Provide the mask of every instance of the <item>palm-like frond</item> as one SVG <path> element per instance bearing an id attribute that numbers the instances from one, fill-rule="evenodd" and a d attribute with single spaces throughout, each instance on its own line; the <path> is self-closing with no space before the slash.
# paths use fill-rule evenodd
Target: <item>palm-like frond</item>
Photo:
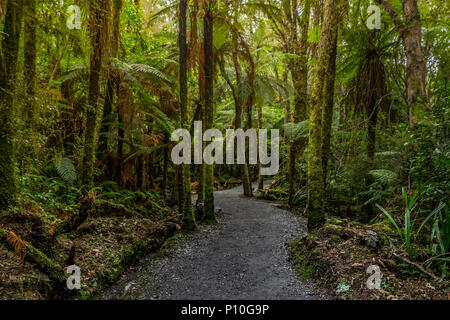
<path id="1" fill-rule="evenodd" d="M 66 74 L 62 76 L 59 80 L 62 83 L 70 81 L 78 80 L 83 79 L 87 79 L 89 72 L 88 68 L 86 65 L 82 64 L 78 64 L 71 68 Z"/>

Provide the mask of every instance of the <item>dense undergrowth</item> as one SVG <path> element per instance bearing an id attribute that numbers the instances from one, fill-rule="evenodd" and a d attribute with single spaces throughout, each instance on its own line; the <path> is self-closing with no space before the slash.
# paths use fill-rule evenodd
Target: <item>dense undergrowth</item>
<path id="1" fill-rule="evenodd" d="M 113 283 L 124 271 L 140 257 L 159 248 L 165 241 L 180 230 L 180 218 L 177 210 L 167 205 L 157 191 L 141 192 L 132 192 L 128 190 L 120 190 L 112 183 L 105 183 L 90 191 L 87 197 L 82 198 L 80 190 L 57 176 L 51 177 L 32 175 L 22 176 L 21 198 L 16 207 L 4 212 L 0 216 L 0 230 L 6 232 L 7 238 L 2 238 L 3 245 L 0 250 L 0 299 L 35 299 L 66 298 L 85 299 L 90 297 L 106 285 Z M 81 289 L 70 291 L 65 288 L 66 268 L 71 265 L 77 265 L 81 271 Z M 30 250 L 38 251 L 53 268 L 44 268 Z"/>

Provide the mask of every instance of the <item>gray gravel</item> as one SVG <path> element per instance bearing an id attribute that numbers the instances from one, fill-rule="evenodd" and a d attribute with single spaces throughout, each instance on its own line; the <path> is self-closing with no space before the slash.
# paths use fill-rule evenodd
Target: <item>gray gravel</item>
<path id="1" fill-rule="evenodd" d="M 102 299 L 197 299 L 201 300 L 214 299 L 327 299 L 326 294 L 317 288 L 308 280 L 299 279 L 288 260 L 288 254 L 286 243 L 305 233 L 305 220 L 278 208 L 272 203 L 254 200 L 242 197 L 242 187 L 215 192 L 215 203 L 216 209 L 220 208 L 218 216 L 219 225 L 203 227 L 201 231 L 175 246 L 168 255 L 155 262 L 155 255 L 146 257 L 117 283 L 103 293 Z"/>

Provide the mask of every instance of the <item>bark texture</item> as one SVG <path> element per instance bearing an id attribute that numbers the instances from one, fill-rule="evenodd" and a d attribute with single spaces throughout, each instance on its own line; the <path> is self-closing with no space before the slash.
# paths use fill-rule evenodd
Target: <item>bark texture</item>
<path id="1" fill-rule="evenodd" d="M 97 101 L 99 93 L 100 75 L 104 42 L 107 31 L 107 27 L 106 18 L 108 9 L 109 1 L 105 0 L 91 0 L 89 9 L 91 24 L 91 46 L 90 69 L 89 83 L 88 100 L 88 104 L 86 110 L 86 127 L 84 137 L 84 149 L 82 165 L 81 183 L 84 185 L 93 185 L 93 177 L 95 141 L 95 137 L 97 114 L 98 105 Z"/>
<path id="2" fill-rule="evenodd" d="M 324 187 L 322 161 L 322 113 L 324 102 L 324 90 L 327 68 L 334 50 L 334 43 L 337 36 L 339 22 L 342 14 L 345 8 L 345 0 L 336 1 L 330 0 L 325 0 L 324 15 L 321 33 L 321 38 L 318 51 L 318 58 L 311 95 L 311 106 L 309 122 L 309 140 L 308 163 L 307 175 L 308 183 L 308 229 L 311 230 L 320 226 L 324 221 L 323 203 L 324 199 Z"/>
<path id="3" fill-rule="evenodd" d="M 180 102 L 181 124 L 184 129 L 189 129 L 188 120 L 187 95 L 187 54 L 188 54 L 186 38 L 187 0 L 180 0 L 179 9 L 179 31 L 178 42 L 180 54 L 179 68 L 180 96 Z M 182 164 L 182 187 L 183 197 L 181 210 L 183 215 L 182 226 L 185 231 L 192 231 L 196 229 L 195 218 L 193 212 L 191 203 L 190 172 L 190 164 Z"/>
<path id="4" fill-rule="evenodd" d="M 209 0 L 206 9 L 205 7 L 204 26 L 204 63 L 205 85 L 205 130 L 211 129 L 213 125 L 214 108 L 213 103 L 213 84 L 214 80 L 213 51 L 213 1 Z M 214 207 L 214 197 L 213 193 L 214 183 L 214 166 L 212 165 L 204 164 L 205 185 L 204 192 L 204 198 L 205 200 L 202 220 L 206 223 L 215 223 L 216 221 Z"/>
<path id="5" fill-rule="evenodd" d="M 392 5 L 389 0 L 378 0 L 381 2 L 391 18 L 401 38 L 404 47 L 406 58 L 406 87 L 410 126 L 413 127 L 416 120 L 416 114 L 425 101 L 426 97 L 426 84 L 425 80 L 426 74 L 426 68 L 424 56 L 421 44 L 421 21 L 418 9 L 417 0 L 402 0 L 402 5 L 404 17 L 404 22 L 400 17 Z"/>
<path id="6" fill-rule="evenodd" d="M 12 142 L 13 134 L 13 128 L 12 123 L 14 99 L 14 90 L 16 78 L 20 36 L 23 12 L 23 4 L 22 0 L 9 0 L 7 3 L 1 47 L 0 66 L 0 210 L 5 209 L 15 202 L 16 187 L 15 187 L 13 146 Z"/>

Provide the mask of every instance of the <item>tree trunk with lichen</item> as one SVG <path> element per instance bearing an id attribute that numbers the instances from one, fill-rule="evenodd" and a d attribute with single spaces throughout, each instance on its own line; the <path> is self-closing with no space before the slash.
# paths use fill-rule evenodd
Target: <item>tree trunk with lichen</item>
<path id="1" fill-rule="evenodd" d="M 232 55 L 232 59 L 236 77 L 235 100 L 235 110 L 234 129 L 236 130 L 242 127 L 242 116 L 243 112 L 242 107 L 243 100 L 240 94 L 238 89 L 238 85 L 241 80 L 242 71 L 241 66 L 238 60 L 237 49 L 235 46 L 235 50 Z M 243 186 L 243 191 L 244 195 L 249 196 L 251 195 L 251 183 L 249 175 L 248 166 L 245 164 L 240 165 L 241 174 L 241 178 Z M 237 143 L 235 146 L 234 154 L 237 155 Z M 237 45 L 237 39 L 233 38 L 233 42 Z"/>
<path id="2" fill-rule="evenodd" d="M 22 8 L 23 4 L 22 0 L 9 0 L 7 4 L 3 32 L 1 47 L 0 66 L 0 211 L 7 208 L 14 203 L 16 192 L 14 172 L 14 152 L 12 140 L 13 136 L 13 127 L 12 120 L 14 100 L 14 90 L 16 78 L 20 36 L 22 23 L 23 10 Z"/>
<path id="3" fill-rule="evenodd" d="M 188 119 L 187 96 L 188 92 L 187 85 L 187 53 L 188 55 L 186 37 L 186 22 L 187 0 L 180 0 L 179 7 L 179 30 L 178 41 L 180 56 L 179 61 L 180 102 L 181 126 L 186 129 L 189 129 Z M 196 225 L 191 203 L 190 168 L 190 164 L 182 164 L 182 189 L 183 196 L 182 199 L 182 206 L 181 210 L 183 215 L 182 222 L 182 226 L 185 231 L 193 231 L 197 228 Z"/>
<path id="4" fill-rule="evenodd" d="M 86 125 L 84 137 L 84 142 L 81 177 L 81 184 L 88 186 L 93 185 L 93 179 L 95 140 L 95 136 L 98 104 L 97 101 L 99 93 L 100 76 L 103 48 L 107 25 L 106 20 L 109 2 L 106 0 L 91 0 L 89 9 L 91 24 L 91 48 L 89 85 L 88 98 L 88 104 L 86 110 Z"/>
<path id="5" fill-rule="evenodd" d="M 337 32 L 332 40 L 333 44 L 332 45 L 333 47 L 327 67 L 325 77 L 324 105 L 322 117 L 323 126 L 322 127 L 322 165 L 324 186 L 326 186 L 327 177 L 328 165 L 330 154 L 330 149 L 331 133 L 333 117 L 334 94 L 335 80 L 336 61 L 337 45 Z"/>
<path id="6" fill-rule="evenodd" d="M 308 231 L 320 226 L 324 221 L 323 203 L 324 199 L 324 187 L 322 161 L 322 113 L 324 102 L 324 90 L 327 68 L 334 50 L 334 40 L 337 36 L 339 22 L 345 8 L 345 0 L 334 1 L 332 0 L 325 0 L 324 15 L 318 54 L 318 60 L 316 66 L 314 81 L 311 94 L 310 104 L 311 108 L 309 122 L 309 140 L 308 163 L 307 175 L 308 183 Z"/>
<path id="7" fill-rule="evenodd" d="M 204 107 L 205 115 L 205 130 L 212 129 L 213 125 L 214 108 L 213 103 L 213 84 L 214 80 L 213 57 L 213 1 L 208 1 L 207 6 L 205 9 L 204 24 L 204 63 L 205 85 L 205 103 Z M 214 183 L 214 166 L 212 163 L 211 165 L 204 163 L 205 186 L 204 191 L 204 200 L 205 198 L 202 220 L 206 223 L 215 223 L 216 221 L 214 207 L 214 197 L 213 193 Z"/>
<path id="8" fill-rule="evenodd" d="M 246 108 L 244 124 L 245 122 L 244 130 L 252 129 L 253 125 L 252 118 L 252 111 L 255 98 L 255 92 L 254 83 L 255 75 L 254 64 L 252 59 L 249 54 L 250 65 L 251 65 L 247 72 L 247 77 L 248 83 L 250 87 L 250 93 L 245 105 Z M 253 179 L 251 173 L 249 159 L 250 152 L 249 147 L 249 141 L 245 141 L 245 162 L 246 174 L 248 178 L 248 187 L 243 190 L 245 190 L 244 195 L 248 197 L 253 197 L 253 190 L 252 183 Z"/>
<path id="9" fill-rule="evenodd" d="M 197 53 L 197 56 L 193 60 L 192 64 L 195 65 L 194 61 L 197 61 L 198 65 L 198 78 L 199 97 L 198 114 L 194 119 L 202 122 L 202 134 L 203 136 L 205 125 L 205 112 L 204 108 L 205 94 L 205 80 L 203 64 L 204 64 L 204 50 L 203 45 L 198 36 L 198 19 L 199 5 L 198 0 L 194 0 L 192 5 L 191 16 L 191 35 L 190 40 L 192 51 Z M 204 168 L 203 164 L 197 164 L 198 172 L 198 180 L 199 178 L 197 197 L 196 206 L 196 210 L 203 210 L 205 179 Z M 202 138 L 202 143 L 201 150 L 204 150 L 205 144 Z M 202 213 L 198 216 L 202 217 Z"/>
<path id="10" fill-rule="evenodd" d="M 260 172 L 261 170 L 261 163 L 259 160 L 258 165 L 258 185 L 257 187 L 258 191 L 263 191 L 264 187 L 264 176 L 262 176 Z M 257 114 L 258 130 L 260 131 L 262 128 L 262 106 L 259 102 L 257 105 Z"/>
<path id="11" fill-rule="evenodd" d="M 26 81 L 27 99 L 25 104 L 27 123 L 30 129 L 34 129 L 34 108 L 36 72 L 36 53 L 37 31 L 37 25 L 34 20 L 36 15 L 36 0 L 26 0 L 24 7 L 28 14 L 24 18 L 24 76 Z"/>
<path id="12" fill-rule="evenodd" d="M 310 0 L 305 0 L 300 26 L 301 35 L 298 43 L 298 47 L 294 49 L 294 52 L 299 55 L 299 58 L 292 60 L 290 64 L 291 74 L 295 94 L 294 99 L 294 113 L 293 120 L 296 124 L 307 119 L 307 80 L 308 76 L 307 57 L 307 45 L 309 22 L 311 9 Z M 290 146 L 289 163 L 289 198 L 288 202 L 289 206 L 292 206 L 295 189 L 294 185 L 297 174 L 295 167 L 296 157 L 302 154 L 305 148 L 306 142 L 303 138 L 298 141 L 292 142 Z"/>

